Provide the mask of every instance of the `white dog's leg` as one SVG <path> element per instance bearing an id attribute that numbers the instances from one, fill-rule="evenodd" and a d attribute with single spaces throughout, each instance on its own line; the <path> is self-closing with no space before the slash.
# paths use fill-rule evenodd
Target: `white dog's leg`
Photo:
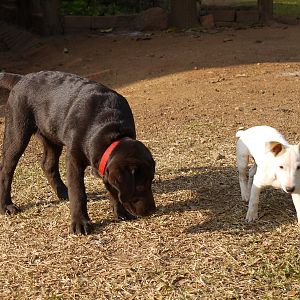
<path id="1" fill-rule="evenodd" d="M 250 168 L 249 172 L 248 187 L 248 191 L 251 191 L 253 183 L 254 175 L 255 175 L 257 170 L 257 166 L 255 162 L 254 162 L 253 166 Z"/>
<path id="2" fill-rule="evenodd" d="M 292 197 L 294 205 L 296 210 L 298 222 L 299 225 L 300 223 L 300 194 L 292 194 Z"/>
<path id="3" fill-rule="evenodd" d="M 246 220 L 249 222 L 256 220 L 258 217 L 258 213 L 259 197 L 262 187 L 262 186 L 260 183 L 260 181 L 259 174 L 254 175 L 254 177 L 253 182 L 250 194 L 250 199 L 248 207 L 247 215 L 246 216 Z"/>
<path id="4" fill-rule="evenodd" d="M 237 164 L 239 175 L 239 181 L 241 193 L 242 200 L 246 201 L 247 203 L 249 200 L 249 192 L 247 184 L 248 163 L 249 161 L 249 151 L 246 145 L 239 139 L 237 142 L 236 155 L 237 153 Z"/>

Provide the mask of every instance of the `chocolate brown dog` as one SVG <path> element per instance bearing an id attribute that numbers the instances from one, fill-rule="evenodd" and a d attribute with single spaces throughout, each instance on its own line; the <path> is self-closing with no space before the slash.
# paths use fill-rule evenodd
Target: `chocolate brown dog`
<path id="1" fill-rule="evenodd" d="M 140 142 L 136 140 L 135 124 L 131 110 L 125 98 L 117 93 L 98 83 L 85 79 L 73 74 L 51 71 L 43 71 L 22 76 L 16 74 L 4 73 L 0 74 L 0 86 L 11 90 L 7 101 L 2 163 L 0 173 L 0 213 L 17 213 L 20 209 L 11 201 L 11 186 L 14 172 L 19 159 L 29 142 L 32 135 L 36 134 L 42 142 L 44 149 L 42 168 L 50 184 L 59 198 L 70 198 L 71 218 L 70 233 L 87 234 L 93 229 L 87 210 L 87 199 L 84 183 L 84 171 L 89 164 L 96 173 L 102 175 L 104 183 L 111 196 L 111 203 L 115 217 L 119 219 L 131 219 L 137 216 L 147 216 L 155 210 L 155 204 L 151 188 L 155 170 L 155 163 L 149 150 Z M 63 146 L 66 146 L 67 164 L 67 186 L 62 182 L 59 172 L 59 159 Z"/>

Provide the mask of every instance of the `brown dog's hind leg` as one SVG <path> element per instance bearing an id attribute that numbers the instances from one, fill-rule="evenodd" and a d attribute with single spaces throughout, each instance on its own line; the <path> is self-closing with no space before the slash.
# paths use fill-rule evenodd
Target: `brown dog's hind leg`
<path id="1" fill-rule="evenodd" d="M 11 214 L 19 212 L 21 210 L 11 201 L 11 186 L 15 169 L 20 158 L 23 153 L 29 142 L 30 138 L 34 131 L 34 129 L 25 111 L 22 115 L 21 109 L 12 113 L 9 109 L 6 116 L 4 137 L 3 144 L 3 148 L 2 161 L 0 173 L 0 213 L 4 214 L 7 213 Z M 13 108 L 16 110 L 19 108 Z"/>
<path id="2" fill-rule="evenodd" d="M 54 144 L 40 134 L 36 136 L 38 136 L 42 142 L 44 149 L 43 157 L 41 162 L 42 168 L 46 176 L 49 183 L 57 195 L 59 199 L 68 199 L 68 190 L 66 186 L 61 179 L 59 171 L 59 158 L 61 154 L 63 146 Z"/>

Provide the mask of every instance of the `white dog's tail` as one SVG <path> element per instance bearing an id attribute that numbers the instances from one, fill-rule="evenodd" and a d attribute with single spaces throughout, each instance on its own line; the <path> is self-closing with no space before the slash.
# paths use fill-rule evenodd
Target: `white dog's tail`
<path id="1" fill-rule="evenodd" d="M 237 130 L 236 137 L 239 138 L 244 134 L 244 131 L 243 130 L 239 130 L 238 132 Z"/>

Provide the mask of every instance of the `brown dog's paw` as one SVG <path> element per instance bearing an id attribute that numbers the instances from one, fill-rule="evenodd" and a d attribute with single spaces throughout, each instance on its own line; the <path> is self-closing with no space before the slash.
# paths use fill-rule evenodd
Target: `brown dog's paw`
<path id="1" fill-rule="evenodd" d="M 113 207 L 114 219 L 123 221 L 128 220 L 133 220 L 137 219 L 137 217 L 129 213 L 123 206 L 123 205 L 118 202 L 113 205 Z"/>
<path id="2" fill-rule="evenodd" d="M 5 206 L 0 209 L 1 214 L 9 214 L 9 215 L 18 213 L 22 210 L 19 207 L 12 203 L 12 204 L 5 205 Z"/>
<path id="3" fill-rule="evenodd" d="M 71 223 L 70 229 L 70 233 L 73 234 L 79 235 L 81 234 L 85 235 L 90 234 L 93 228 L 92 222 L 88 219 L 80 218 L 81 219 L 73 220 Z"/>
<path id="4" fill-rule="evenodd" d="M 120 214 L 120 212 L 114 217 L 118 220 L 124 221 L 127 220 L 133 220 L 137 219 L 137 217 L 131 214 L 124 210 L 124 212 L 123 210 Z"/>

